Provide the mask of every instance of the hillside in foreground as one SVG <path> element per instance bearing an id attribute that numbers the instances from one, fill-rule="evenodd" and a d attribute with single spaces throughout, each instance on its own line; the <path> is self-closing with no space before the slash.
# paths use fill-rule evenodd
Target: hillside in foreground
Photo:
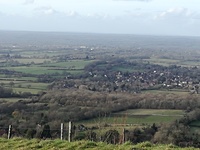
<path id="1" fill-rule="evenodd" d="M 66 141 L 56 140 L 43 140 L 35 139 L 31 140 L 18 138 L 14 138 L 9 140 L 2 138 L 0 138 L 0 149 L 5 150 L 53 150 L 101 150 L 196 150 L 200 148 L 192 148 L 190 147 L 186 148 L 182 148 L 172 145 L 154 145 L 148 142 L 141 143 L 136 145 L 132 145 L 131 143 L 127 143 L 120 145 L 114 145 L 103 143 L 99 143 L 88 141 L 80 141 L 72 142 L 70 143 Z"/>

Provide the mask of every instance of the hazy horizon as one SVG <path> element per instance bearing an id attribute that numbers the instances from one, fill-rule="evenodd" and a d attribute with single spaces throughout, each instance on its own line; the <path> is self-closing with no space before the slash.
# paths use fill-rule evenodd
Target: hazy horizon
<path id="1" fill-rule="evenodd" d="M 122 34 L 147 35 L 176 36 L 200 36 L 199 25 L 200 27 L 200 11 L 198 7 L 200 5 L 200 1 L 196 0 L 119 0 L 62 0 L 56 1 L 54 0 L 0 0 L 0 30 L 23 31 L 53 32 L 62 32 L 85 33 Z"/>
<path id="2" fill-rule="evenodd" d="M 84 32 L 74 31 L 44 31 L 40 30 L 42 31 L 38 30 L 1 30 L 0 28 L 0 32 L 19 32 L 34 33 L 34 32 L 37 33 L 49 33 L 49 34 L 53 33 L 68 34 L 89 34 L 93 35 L 91 34 L 102 35 L 123 35 L 138 36 L 154 36 L 158 37 L 156 36 L 161 37 L 195 37 L 199 38 L 200 36 L 200 35 L 172 35 L 174 34 L 170 35 L 166 34 L 167 35 L 163 34 L 142 34 L 126 33 L 111 33 L 107 32 L 109 33 L 93 32 L 86 32 L 82 31 Z"/>

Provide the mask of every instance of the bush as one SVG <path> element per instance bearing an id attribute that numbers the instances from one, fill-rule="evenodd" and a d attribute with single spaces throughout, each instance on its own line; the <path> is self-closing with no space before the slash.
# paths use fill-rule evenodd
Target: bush
<path id="1" fill-rule="evenodd" d="M 103 141 L 108 143 L 111 144 L 115 144 L 119 143 L 120 137 L 120 135 L 118 131 L 116 130 L 111 130 L 107 131 L 103 137 Z"/>

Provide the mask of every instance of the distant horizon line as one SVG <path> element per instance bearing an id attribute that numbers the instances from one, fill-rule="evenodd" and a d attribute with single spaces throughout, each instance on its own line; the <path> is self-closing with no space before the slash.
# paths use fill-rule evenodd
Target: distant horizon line
<path id="1" fill-rule="evenodd" d="M 0 29 L 0 32 L 28 32 L 32 33 L 30 32 L 34 33 L 32 32 L 41 33 L 65 33 L 80 34 L 95 34 L 99 35 L 97 34 L 102 35 L 125 35 L 140 36 L 155 36 L 170 37 L 200 37 L 200 36 L 196 35 L 175 35 L 159 34 L 138 34 L 134 33 L 136 34 L 132 33 L 107 33 L 93 32 L 89 32 L 73 31 L 49 31 L 33 30 L 14 30 Z"/>

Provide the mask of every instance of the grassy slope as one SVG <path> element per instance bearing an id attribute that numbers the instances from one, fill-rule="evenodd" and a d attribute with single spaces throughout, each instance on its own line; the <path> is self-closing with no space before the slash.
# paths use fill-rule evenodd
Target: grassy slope
<path id="1" fill-rule="evenodd" d="M 192 150 L 196 148 L 181 148 L 171 145 L 155 145 L 151 144 L 148 142 L 142 143 L 135 145 L 129 144 L 131 143 L 126 143 L 122 145 L 114 145 L 102 143 L 97 143 L 89 141 L 80 141 L 72 142 L 70 143 L 66 141 L 56 140 L 42 140 L 34 139 L 30 140 L 18 138 L 11 139 L 9 140 L 1 138 L 0 139 L 0 149 L 7 150 L 31 150 L 29 149 L 36 150 L 130 150 L 134 149 L 141 150 L 185 150 Z"/>

